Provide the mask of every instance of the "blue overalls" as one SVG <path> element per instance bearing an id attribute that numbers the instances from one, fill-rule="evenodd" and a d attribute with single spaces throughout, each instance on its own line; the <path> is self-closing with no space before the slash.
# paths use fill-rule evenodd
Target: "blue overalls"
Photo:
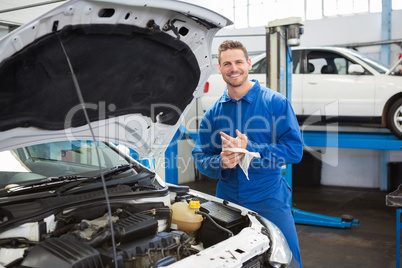
<path id="1" fill-rule="evenodd" d="M 281 175 L 281 167 L 287 164 L 298 163 L 301 159 L 303 150 L 299 126 L 293 110 L 288 100 L 280 94 L 270 89 L 263 87 L 255 80 L 251 80 L 254 84 L 247 94 L 238 101 L 231 99 L 226 90 L 219 100 L 206 111 L 200 124 L 199 135 L 192 152 L 196 165 L 200 172 L 209 177 L 219 179 L 216 191 L 217 197 L 236 203 L 254 211 L 276 224 L 282 231 L 296 260 L 301 264 L 300 252 L 296 230 L 290 206 L 291 189 Z M 248 139 L 247 150 L 251 152 L 259 152 L 262 158 L 253 158 L 248 169 L 249 181 L 238 164 L 234 169 L 221 170 L 221 161 L 220 154 L 223 149 L 219 132 L 222 131 L 231 136 L 236 137 L 235 129 L 245 134 Z"/>

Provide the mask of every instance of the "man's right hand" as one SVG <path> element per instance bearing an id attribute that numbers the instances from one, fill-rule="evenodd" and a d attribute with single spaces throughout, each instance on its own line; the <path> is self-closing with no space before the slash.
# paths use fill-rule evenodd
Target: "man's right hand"
<path id="1" fill-rule="evenodd" d="M 232 137 L 222 132 L 219 134 L 221 134 L 222 144 L 222 148 L 241 148 L 245 149 L 247 146 L 247 139 L 246 135 L 242 134 L 240 131 L 236 130 L 237 137 L 235 138 Z M 227 151 L 222 151 L 220 155 L 221 155 L 222 163 L 222 169 L 233 168 L 238 164 L 240 160 L 244 155 L 244 153 L 238 153 Z"/>
<path id="2" fill-rule="evenodd" d="M 239 153 L 232 152 L 228 151 L 222 151 L 220 155 L 222 160 L 222 169 L 233 168 L 238 164 L 243 154 Z"/>

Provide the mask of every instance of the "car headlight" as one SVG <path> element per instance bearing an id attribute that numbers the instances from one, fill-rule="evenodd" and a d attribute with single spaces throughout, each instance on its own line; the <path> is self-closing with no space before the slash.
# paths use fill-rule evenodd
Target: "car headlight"
<path id="1" fill-rule="evenodd" d="M 270 251 L 269 260 L 270 264 L 274 267 L 280 267 L 283 265 L 288 266 L 292 259 L 292 254 L 285 237 L 280 229 L 274 224 L 268 220 L 263 217 L 259 216 L 260 221 L 264 224 L 267 229 L 269 237 L 271 241 L 271 247 Z"/>

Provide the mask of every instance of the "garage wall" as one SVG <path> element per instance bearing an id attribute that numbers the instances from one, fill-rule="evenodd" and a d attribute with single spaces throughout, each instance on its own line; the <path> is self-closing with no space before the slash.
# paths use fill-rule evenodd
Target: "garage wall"
<path id="1" fill-rule="evenodd" d="M 314 20 L 304 21 L 304 33 L 301 37 L 301 46 L 341 45 L 346 44 L 368 42 L 381 41 L 381 13 L 369 13 L 350 16 L 344 16 Z M 212 45 L 212 54 L 216 54 L 219 46 L 221 42 L 227 39 L 235 39 L 240 41 L 245 44 L 250 52 L 260 52 L 265 51 L 265 26 L 245 29 L 223 29 L 219 31 Z M 402 10 L 394 10 L 391 15 L 391 39 L 402 39 L 402 27 L 398 27 L 402 24 Z M 370 47 L 362 47 L 358 50 L 374 58 L 379 59 L 381 46 L 372 46 Z M 396 45 L 391 45 L 391 64 L 397 60 L 399 53 L 402 53 L 402 48 Z"/>
<path id="2" fill-rule="evenodd" d="M 310 21 L 305 22 L 305 33 L 301 40 L 301 45 L 305 46 L 322 45 L 337 45 L 377 41 L 381 41 L 381 13 L 374 13 L 372 14 L 366 14 L 351 16 L 347 16 Z M 402 24 L 402 10 L 392 11 L 391 18 L 391 39 L 402 39 L 402 28 L 398 26 Z M 368 54 L 373 58 L 380 59 L 381 46 L 359 47 L 358 49 L 360 52 Z M 391 45 L 391 58 L 394 63 L 398 58 L 398 53 L 402 52 L 402 48 L 396 45 Z"/>
<path id="3" fill-rule="evenodd" d="M 6 27 L 0 26 L 0 38 L 4 36 L 8 33 L 8 27 Z"/>
<path id="4" fill-rule="evenodd" d="M 353 187 L 380 188 L 380 161 L 379 163 L 380 154 L 380 150 L 356 149 L 339 149 L 337 159 L 330 159 L 334 156 L 328 155 L 323 155 L 322 160 L 322 170 L 321 185 L 327 185 L 344 186 Z M 330 165 L 331 161 L 337 161 L 339 165 L 335 166 Z M 322 150 L 326 148 L 319 148 Z"/>
<path id="5" fill-rule="evenodd" d="M 376 188 L 380 188 L 380 167 L 381 163 L 380 158 L 380 150 L 362 149 L 350 149 L 340 148 L 336 157 L 338 164 L 334 166 L 328 163 L 335 161 L 334 156 L 328 155 L 322 155 L 322 163 L 321 184 L 331 186 L 346 186 L 353 187 Z M 402 162 L 402 151 L 389 151 L 389 162 Z M 317 148 L 318 150 L 324 148 Z"/>

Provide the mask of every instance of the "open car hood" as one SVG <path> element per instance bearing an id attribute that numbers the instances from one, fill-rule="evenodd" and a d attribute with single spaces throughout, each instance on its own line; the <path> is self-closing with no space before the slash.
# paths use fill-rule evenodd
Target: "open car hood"
<path id="1" fill-rule="evenodd" d="M 107 1 L 73 0 L 63 4 L 9 34 L 0 41 L 0 150 L 9 149 L 39 143 L 70 139 L 93 139 L 83 110 L 85 106 L 94 133 L 97 139 L 126 145 L 137 151 L 140 157 L 156 157 L 164 152 L 195 98 L 201 91 L 212 70 L 210 52 L 212 39 L 219 29 L 231 24 L 230 20 L 210 10 L 184 2 L 161 0 L 115 0 Z M 84 106 L 80 101 L 81 93 Z"/>

